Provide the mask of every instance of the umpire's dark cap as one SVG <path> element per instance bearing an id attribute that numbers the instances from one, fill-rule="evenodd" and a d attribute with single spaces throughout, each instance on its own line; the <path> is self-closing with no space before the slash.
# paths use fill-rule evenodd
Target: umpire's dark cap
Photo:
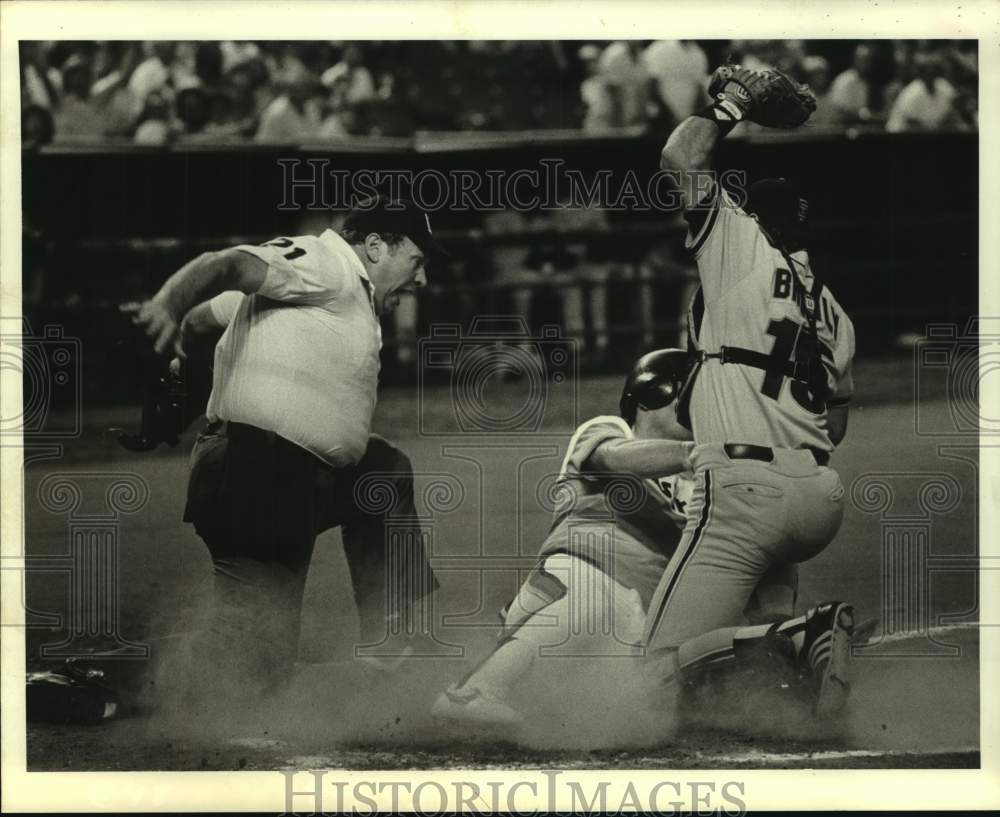
<path id="1" fill-rule="evenodd" d="M 349 212 L 343 225 L 344 231 L 351 231 L 364 235 L 372 233 L 406 236 L 428 256 L 447 256 L 448 254 L 433 235 L 429 214 L 418 207 L 411 201 L 406 199 L 393 199 L 383 196 L 375 196 L 361 202 Z"/>

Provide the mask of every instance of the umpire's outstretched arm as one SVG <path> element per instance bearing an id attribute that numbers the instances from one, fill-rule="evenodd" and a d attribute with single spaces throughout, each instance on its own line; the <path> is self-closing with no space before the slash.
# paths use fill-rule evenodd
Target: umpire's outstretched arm
<path id="1" fill-rule="evenodd" d="M 185 354 L 181 344 L 180 326 L 184 318 L 192 308 L 224 291 L 235 290 L 250 294 L 259 290 L 266 278 L 267 264 L 261 258 L 234 249 L 203 253 L 172 275 L 151 299 L 141 303 L 127 303 L 120 307 L 154 342 L 154 350 L 159 355 L 175 354 L 181 357 Z"/>

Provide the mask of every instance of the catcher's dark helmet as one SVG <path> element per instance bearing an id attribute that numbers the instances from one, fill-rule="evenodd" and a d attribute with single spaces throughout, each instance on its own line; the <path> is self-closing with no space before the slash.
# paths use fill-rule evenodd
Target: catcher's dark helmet
<path id="1" fill-rule="evenodd" d="M 691 355 L 684 350 L 673 348 L 666 348 L 647 353 L 639 358 L 626 378 L 619 405 L 621 417 L 631 426 L 635 424 L 638 407 L 648 410 L 655 410 L 665 407 L 678 397 L 688 374 L 690 367 Z"/>
<path id="2" fill-rule="evenodd" d="M 794 183 L 784 178 L 766 178 L 753 183 L 749 188 L 745 213 L 756 215 L 759 222 L 775 242 L 789 253 L 804 248 L 808 234 L 808 203 Z"/>

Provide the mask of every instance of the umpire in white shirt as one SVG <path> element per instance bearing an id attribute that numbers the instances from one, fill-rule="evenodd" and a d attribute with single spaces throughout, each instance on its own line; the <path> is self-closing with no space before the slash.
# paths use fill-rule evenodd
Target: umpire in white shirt
<path id="1" fill-rule="evenodd" d="M 185 516 L 208 546 L 215 566 L 214 611 L 207 641 L 219 672 L 262 691 L 286 678 L 295 659 L 303 589 L 316 535 L 340 525 L 365 645 L 386 642 L 387 622 L 411 634 L 422 629 L 412 605 L 437 587 L 415 516 L 412 467 L 405 453 L 370 430 L 376 399 L 381 341 L 380 319 L 397 307 L 401 295 L 426 285 L 425 264 L 440 249 L 431 232 L 429 217 L 409 202 L 376 198 L 349 213 L 340 232 L 276 239 L 260 246 L 244 245 L 200 256 L 177 271 L 149 301 L 124 307 L 152 340 L 158 353 L 184 356 L 202 340 L 222 335 L 215 346 L 212 388 L 206 413 L 209 423 L 193 449 Z"/>

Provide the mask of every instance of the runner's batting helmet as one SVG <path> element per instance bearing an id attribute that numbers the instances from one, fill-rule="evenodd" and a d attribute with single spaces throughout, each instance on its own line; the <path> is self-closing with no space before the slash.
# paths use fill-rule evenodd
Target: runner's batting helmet
<path id="1" fill-rule="evenodd" d="M 670 404 L 680 393 L 689 371 L 691 359 L 691 355 L 682 349 L 667 348 L 654 351 L 643 355 L 635 364 L 626 379 L 619 404 L 621 417 L 631 426 L 635 423 L 638 408 L 653 410 L 662 408 Z"/>

